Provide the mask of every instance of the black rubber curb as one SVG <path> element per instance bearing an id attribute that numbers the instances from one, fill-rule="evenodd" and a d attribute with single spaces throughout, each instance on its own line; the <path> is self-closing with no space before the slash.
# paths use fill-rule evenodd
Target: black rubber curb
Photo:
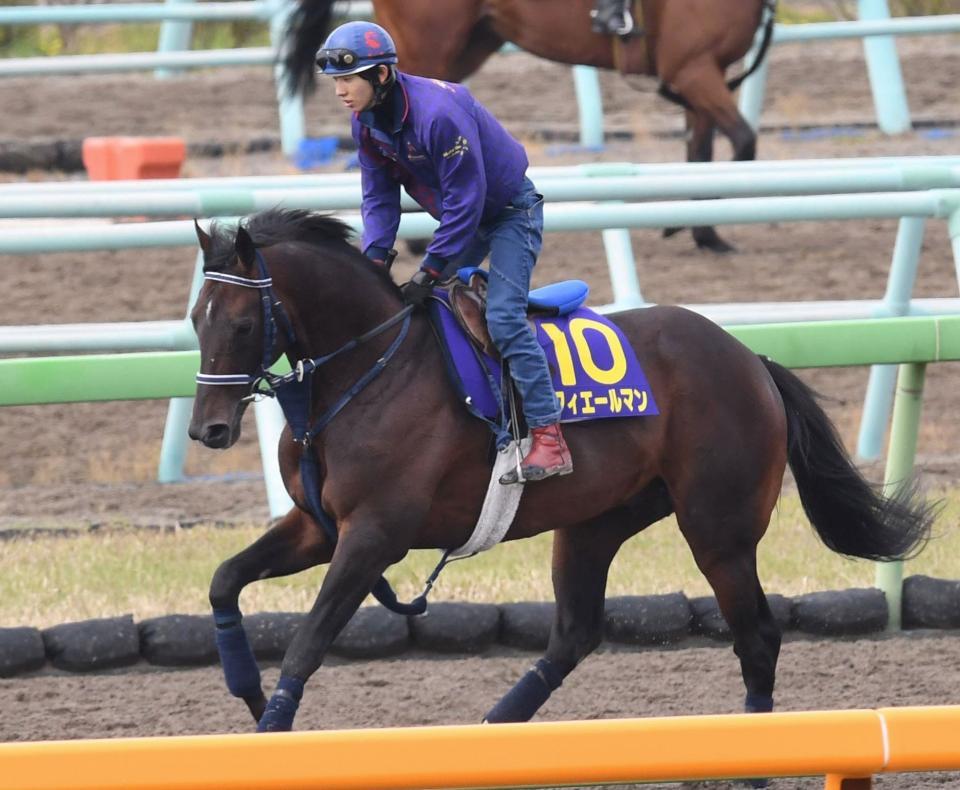
<path id="1" fill-rule="evenodd" d="M 161 667 L 206 666 L 218 663 L 211 615 L 172 615 L 136 622 L 128 615 L 63 624 L 42 630 L 28 627 L 0 628 L 0 677 L 9 677 L 51 666 L 73 672 L 92 672 L 144 662 Z M 547 644 L 555 607 L 552 602 L 521 602 L 502 605 L 436 602 L 423 617 L 402 617 L 379 606 L 361 607 L 335 641 L 330 652 L 345 658 L 372 659 L 401 655 L 408 651 L 478 655 L 497 645 L 541 652 Z M 713 597 L 689 598 L 680 592 L 663 595 L 614 597 L 606 601 L 603 635 L 608 642 L 645 647 L 672 646 L 693 635 L 730 643 L 731 633 Z M 888 617 L 885 593 L 873 588 L 811 593 L 791 598 L 769 594 L 769 606 L 781 628 L 786 632 L 835 637 L 854 637 L 883 631 Z M 904 581 L 903 626 L 907 629 L 960 629 L 960 582 L 914 575 Z M 261 660 L 279 660 L 306 615 L 304 613 L 251 613 L 243 619 L 254 653 Z"/>

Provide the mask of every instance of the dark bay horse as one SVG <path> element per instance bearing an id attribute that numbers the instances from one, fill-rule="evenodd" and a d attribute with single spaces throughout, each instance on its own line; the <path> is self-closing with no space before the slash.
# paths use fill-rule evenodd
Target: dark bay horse
<path id="1" fill-rule="evenodd" d="M 406 310 L 387 270 L 369 261 L 349 241 L 349 229 L 336 219 L 301 211 L 268 211 L 251 216 L 236 230 L 216 226 L 209 235 L 197 227 L 207 277 L 191 315 L 199 340 L 202 367 L 189 435 L 212 449 L 235 444 L 254 381 L 283 353 L 291 363 L 333 355 L 313 373 L 309 418 L 325 425 L 304 449 L 285 431 L 278 451 L 284 480 L 296 506 L 248 549 L 221 564 L 210 589 L 222 660 L 230 691 L 245 700 L 262 730 L 290 729 L 304 683 L 319 667 L 335 638 L 388 567 L 414 548 L 452 549 L 462 545 L 472 533 L 490 477 L 491 431 L 463 408 L 447 378 L 441 350 L 423 313 Z M 607 571 L 622 542 L 672 512 L 731 629 L 746 688 L 747 710 L 770 711 L 781 637 L 757 575 L 756 550 L 779 496 L 785 466 L 789 461 L 806 514 L 824 543 L 835 552 L 871 559 L 898 558 L 919 549 L 929 532 L 934 513 L 908 490 L 896 498 L 882 498 L 860 477 L 811 391 L 792 372 L 755 354 L 711 321 L 679 307 L 652 307 L 612 315 L 637 352 L 661 411 L 657 416 L 569 424 L 567 437 L 577 464 L 572 475 L 527 485 L 507 541 L 552 530 L 556 615 L 545 656 L 486 716 L 490 722 L 527 720 L 601 639 Z M 238 609 L 239 592 L 252 581 L 291 574 L 321 563 L 330 563 L 315 603 L 285 654 L 279 688 L 267 704 Z M 333 539 L 314 515 L 297 466 L 303 452 L 319 464 L 322 507 L 333 521 Z"/>
<path id="2" fill-rule="evenodd" d="M 775 0 L 642 0 L 639 4 L 645 34 L 621 40 L 591 32 L 591 0 L 372 0 L 377 20 L 395 39 L 401 69 L 413 74 L 458 82 L 472 74 L 507 41 L 526 51 L 549 60 L 659 77 L 662 94 L 686 108 L 688 162 L 712 161 L 714 132 L 718 128 L 730 140 L 735 160 L 753 160 L 756 152 L 756 134 L 740 113 L 732 94 L 746 73 L 727 83 L 725 70 L 748 52 L 766 7 Z M 314 87 L 315 54 L 329 31 L 333 0 L 302 0 L 289 24 L 286 66 L 289 87 L 294 93 Z M 723 252 L 731 249 L 710 226 L 693 229 L 697 246 Z M 772 13 L 764 35 L 767 44 L 772 28 Z M 767 46 L 763 47 L 751 69 L 758 66 Z"/>

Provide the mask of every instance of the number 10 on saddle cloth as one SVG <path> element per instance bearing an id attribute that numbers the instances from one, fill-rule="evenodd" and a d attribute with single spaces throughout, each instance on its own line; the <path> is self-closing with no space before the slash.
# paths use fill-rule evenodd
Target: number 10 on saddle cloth
<path id="1" fill-rule="evenodd" d="M 562 410 L 561 422 L 573 422 L 606 418 L 648 416 L 659 413 L 653 394 L 634 351 L 618 327 L 605 317 L 588 308 L 581 307 L 563 316 L 531 316 L 537 338 L 546 355 L 556 394 Z M 474 350 L 445 302 L 437 306 L 438 325 L 444 337 L 449 367 L 462 396 L 469 399 L 474 409 L 489 419 L 495 419 L 500 411 L 489 381 L 501 381 L 500 361 Z"/>

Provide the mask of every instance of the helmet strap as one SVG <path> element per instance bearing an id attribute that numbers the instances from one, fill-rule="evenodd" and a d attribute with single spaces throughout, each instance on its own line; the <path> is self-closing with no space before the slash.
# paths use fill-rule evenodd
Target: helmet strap
<path id="1" fill-rule="evenodd" d="M 380 64 L 359 73 L 372 85 L 374 92 L 374 98 L 371 108 L 380 105 L 389 94 L 396 81 L 396 67 L 392 64 Z M 386 66 L 388 73 L 386 80 L 383 82 L 380 81 L 380 65 Z"/>

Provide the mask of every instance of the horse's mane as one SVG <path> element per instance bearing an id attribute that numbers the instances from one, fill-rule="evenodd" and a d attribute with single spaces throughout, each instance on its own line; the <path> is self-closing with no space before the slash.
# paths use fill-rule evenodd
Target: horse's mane
<path id="1" fill-rule="evenodd" d="M 299 241 L 321 248 L 332 248 L 341 255 L 372 271 L 393 289 L 397 287 L 385 268 L 373 263 L 351 243 L 354 233 L 353 227 L 333 216 L 302 209 L 276 209 L 263 210 L 242 219 L 242 225 L 249 233 L 256 247 L 262 248 L 286 241 Z M 227 268 L 235 258 L 236 229 L 232 226 L 225 226 L 215 221 L 210 227 L 211 247 L 205 257 L 204 269 L 214 271 Z"/>

